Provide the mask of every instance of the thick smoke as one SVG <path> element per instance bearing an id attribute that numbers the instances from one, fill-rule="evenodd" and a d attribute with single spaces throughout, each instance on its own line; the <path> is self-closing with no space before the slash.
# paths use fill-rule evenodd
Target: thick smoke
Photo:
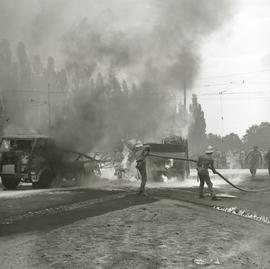
<path id="1" fill-rule="evenodd" d="M 148 78 L 148 71 L 153 71 L 156 78 L 172 85 L 178 89 L 180 84 L 184 79 L 188 86 L 198 71 L 200 60 L 199 48 L 205 37 L 219 28 L 228 17 L 231 10 L 230 1 L 201 0 L 199 4 L 197 0 L 170 0 L 166 1 L 158 0 L 139 1 L 129 0 L 103 0 L 99 1 L 91 0 L 83 0 L 79 2 L 75 0 L 0 0 L 0 37 L 8 39 L 12 42 L 24 41 L 29 49 L 41 52 L 47 57 L 52 54 L 56 57 L 66 52 L 65 63 L 81 61 L 90 62 L 96 64 L 101 68 L 102 64 L 106 66 L 110 64 L 117 68 L 124 68 L 123 72 L 140 80 L 144 77 Z"/>
<path id="2" fill-rule="evenodd" d="M 183 86 L 183 81 L 188 86 L 192 86 L 192 82 L 199 69 L 200 63 L 200 47 L 206 36 L 219 28 L 229 14 L 228 1 L 212 1 L 206 0 L 199 3 L 195 0 L 170 0 L 166 1 L 156 0 L 139 2 L 135 5 L 132 1 L 123 1 L 119 0 L 110 2 L 106 8 L 102 6 L 85 17 L 78 26 L 73 28 L 65 37 L 65 49 L 67 63 L 78 61 L 82 64 L 87 64 L 91 63 L 98 68 L 109 65 L 135 79 L 142 81 L 151 78 L 158 81 L 163 87 L 178 89 Z"/>
<path id="3" fill-rule="evenodd" d="M 224 0 L 217 1 L 213 0 L 150 0 L 146 1 L 122 0 L 83 0 L 79 1 L 71 0 L 48 0 L 44 1 L 26 0 L 17 1 L 13 0 L 0 0 L 0 35 L 10 40 L 12 45 L 22 39 L 33 54 L 40 53 L 45 59 L 50 55 L 55 55 L 59 66 L 63 67 L 67 73 L 69 89 L 68 105 L 64 109 L 57 117 L 57 124 L 53 131 L 68 145 L 72 141 L 80 141 L 79 146 L 91 150 L 98 144 L 104 145 L 124 137 L 128 138 L 136 136 L 146 139 L 151 139 L 169 121 L 173 124 L 180 121 L 175 118 L 176 97 L 184 87 L 191 88 L 200 67 L 200 48 L 205 38 L 221 27 L 228 17 L 231 11 L 230 1 Z"/>

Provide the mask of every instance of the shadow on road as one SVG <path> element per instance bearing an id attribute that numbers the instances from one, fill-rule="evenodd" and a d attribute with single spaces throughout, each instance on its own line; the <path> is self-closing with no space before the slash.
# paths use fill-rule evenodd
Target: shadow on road
<path id="1" fill-rule="evenodd" d="M 77 208 L 76 210 L 64 211 L 57 214 L 49 214 L 25 218 L 12 222 L 0 225 L 0 236 L 5 236 L 13 234 L 21 233 L 38 231 L 39 232 L 47 232 L 53 229 L 66 225 L 73 223 L 79 220 L 104 214 L 110 212 L 138 205 L 149 203 L 156 201 L 156 199 L 144 196 L 139 196 L 135 194 L 128 194 L 122 197 L 115 199 L 111 199 L 91 204 L 89 206 L 81 208 Z"/>

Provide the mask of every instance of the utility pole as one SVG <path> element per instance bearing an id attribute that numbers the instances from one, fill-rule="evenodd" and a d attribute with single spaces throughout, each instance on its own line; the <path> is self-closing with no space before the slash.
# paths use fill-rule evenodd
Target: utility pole
<path id="1" fill-rule="evenodd" d="M 51 127 L 51 111 L 50 96 L 50 85 L 48 82 L 48 94 L 47 98 L 48 106 L 48 118 L 49 130 Z"/>

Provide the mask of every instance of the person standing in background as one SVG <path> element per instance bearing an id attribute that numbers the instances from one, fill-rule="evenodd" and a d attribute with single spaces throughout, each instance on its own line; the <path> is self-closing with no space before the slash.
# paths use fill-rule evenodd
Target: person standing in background
<path id="1" fill-rule="evenodd" d="M 249 152 L 246 158 L 246 160 L 248 163 L 250 172 L 252 176 L 252 178 L 253 180 L 256 174 L 257 169 L 262 165 L 262 160 L 263 160 L 261 152 L 258 150 L 258 146 L 254 146 L 252 151 Z"/>

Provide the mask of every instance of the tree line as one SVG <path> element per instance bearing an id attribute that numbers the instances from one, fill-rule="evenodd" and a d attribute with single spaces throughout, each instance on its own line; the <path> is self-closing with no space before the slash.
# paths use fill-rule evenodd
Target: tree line
<path id="1" fill-rule="evenodd" d="M 43 64 L 42 60 L 40 55 L 34 55 L 31 60 L 29 58 L 25 44 L 22 42 L 18 42 L 16 49 L 16 53 L 12 53 L 10 42 L 6 39 L 2 39 L 0 43 L 0 84 L 2 91 L 15 90 L 38 90 L 47 89 L 48 80 L 53 88 L 60 90 L 65 90 L 67 87 L 67 75 L 65 69 L 61 69 L 57 71 L 55 67 L 55 60 L 52 56 L 48 56 L 46 65 Z"/>
<path id="2" fill-rule="evenodd" d="M 189 129 L 189 142 L 191 150 L 194 154 L 200 153 L 208 145 L 212 145 L 217 151 L 224 152 L 247 151 L 251 149 L 255 144 L 262 150 L 266 151 L 270 149 L 270 122 L 264 122 L 250 126 L 246 131 L 243 137 L 239 137 L 239 135 L 235 133 L 231 133 L 225 136 L 223 136 L 211 133 L 206 133 L 206 125 L 203 111 L 200 104 L 198 103 L 197 96 L 193 94 L 192 102 L 189 109 L 191 116 L 191 123 Z"/>
<path id="3" fill-rule="evenodd" d="M 24 92 L 30 91 L 32 95 L 47 91 L 49 83 L 51 92 L 50 101 L 50 108 L 55 115 L 52 130 L 61 142 L 71 145 L 76 143 L 76 147 L 90 149 L 99 144 L 114 144 L 121 138 L 129 139 L 136 137 L 146 141 L 151 137 L 160 135 L 160 126 L 166 126 L 168 122 L 175 123 L 179 122 L 175 116 L 175 100 L 151 78 L 141 81 L 131 82 L 124 79 L 122 81 L 116 76 L 117 71 L 111 66 L 98 71 L 98 67 L 89 62 L 77 60 L 67 62 L 63 69 L 57 70 L 54 57 L 49 56 L 45 66 L 40 55 L 35 55 L 30 58 L 25 45 L 21 42 L 17 45 L 16 53 L 12 53 L 8 39 L 3 39 L 0 43 L 0 86 L 3 98 L 16 99 L 16 109 L 8 111 L 22 116 L 28 107 L 23 105 L 22 111 L 19 110 L 20 98 L 10 93 L 14 91 L 22 92 L 22 96 L 26 99 Z M 54 91 L 63 92 L 64 105 L 59 109 L 54 101 Z M 45 109 L 41 111 L 44 116 L 44 122 L 48 123 L 48 114 L 46 110 L 49 100 L 46 100 L 42 104 Z M 29 98 L 29 107 L 35 105 L 35 98 Z M 21 124 L 24 119 L 20 117 L 15 124 Z M 34 110 L 30 110 L 31 116 L 35 115 Z M 35 128 L 31 125 L 31 129 L 41 129 L 39 127 Z M 45 100 L 47 95 L 43 95 Z M 34 120 L 30 122 L 34 124 Z"/>

